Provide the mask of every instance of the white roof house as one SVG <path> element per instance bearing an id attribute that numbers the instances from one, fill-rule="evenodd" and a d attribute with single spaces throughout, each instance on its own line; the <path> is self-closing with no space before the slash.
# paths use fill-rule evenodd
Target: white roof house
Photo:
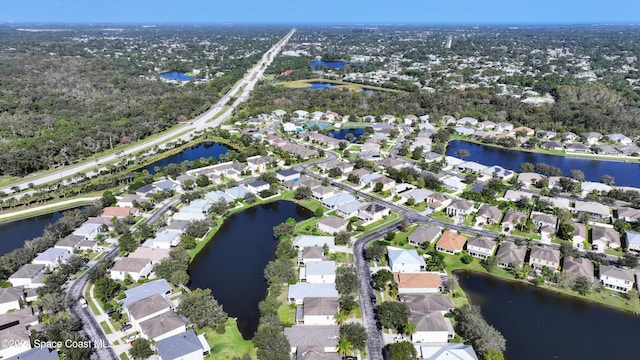
<path id="1" fill-rule="evenodd" d="M 318 246 L 322 247 L 326 243 L 330 250 L 335 247 L 335 241 L 333 236 L 324 236 L 304 235 L 294 237 L 293 246 L 302 249 L 308 247 Z"/>
<path id="2" fill-rule="evenodd" d="M 389 264 L 392 272 L 415 272 L 424 271 L 426 266 L 424 259 L 414 249 L 408 250 L 388 247 Z"/>
<path id="3" fill-rule="evenodd" d="M 73 256 L 73 254 L 64 249 L 53 247 L 55 248 L 50 248 L 45 251 L 32 260 L 32 264 L 38 264 L 45 265 L 49 269 L 54 269 L 66 262 Z"/>
<path id="4" fill-rule="evenodd" d="M 312 262 L 308 262 L 305 267 L 301 268 L 301 278 L 303 275 L 305 280 L 306 278 L 307 283 L 335 283 L 336 271 L 337 267 L 335 261 L 314 261 Z"/>
<path id="5" fill-rule="evenodd" d="M 338 297 L 338 293 L 335 287 L 334 283 L 307 283 L 298 283 L 289 286 L 287 298 L 288 298 L 290 302 L 293 302 L 297 304 L 302 304 L 305 297 Z"/>

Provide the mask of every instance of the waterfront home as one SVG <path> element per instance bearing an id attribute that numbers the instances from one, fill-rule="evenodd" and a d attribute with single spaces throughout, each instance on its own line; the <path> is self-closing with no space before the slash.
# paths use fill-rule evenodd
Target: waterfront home
<path id="1" fill-rule="evenodd" d="M 617 218 L 629 223 L 636 223 L 640 222 L 640 209 L 638 209 L 627 207 L 618 207 L 617 210 Z"/>
<path id="2" fill-rule="evenodd" d="M 439 274 L 427 272 L 413 273 L 401 273 L 393 272 L 394 279 L 397 284 L 399 294 L 414 294 L 437 293 L 442 289 L 442 280 Z"/>
<path id="3" fill-rule="evenodd" d="M 303 304 L 304 298 L 309 297 L 338 297 L 338 293 L 336 289 L 334 283 L 312 283 L 304 282 L 302 283 L 297 283 L 289 286 L 287 297 L 290 303 L 291 302 L 299 305 Z"/>
<path id="4" fill-rule="evenodd" d="M 523 191 L 515 190 L 507 190 L 504 195 L 503 198 L 508 201 L 513 202 L 520 200 L 522 198 L 526 198 L 524 199 L 531 201 L 533 196 L 532 193 Z"/>
<path id="5" fill-rule="evenodd" d="M 474 203 L 470 201 L 462 199 L 456 199 L 451 202 L 446 208 L 445 212 L 446 212 L 447 216 L 452 217 L 456 217 L 460 216 L 463 217 L 469 214 L 473 211 Z"/>
<path id="6" fill-rule="evenodd" d="M 509 170 L 497 165 L 496 165 L 489 167 L 482 170 L 482 174 L 494 177 L 496 177 L 503 180 L 508 178 L 514 175 L 515 174 L 513 171 Z"/>
<path id="7" fill-rule="evenodd" d="M 116 260 L 114 265 L 110 271 L 110 277 L 114 280 L 119 281 L 123 281 L 126 277 L 128 275 L 135 281 L 145 278 L 150 274 L 153 269 L 153 265 L 149 259 L 130 258 L 127 257 Z"/>
<path id="8" fill-rule="evenodd" d="M 354 217 L 358 215 L 360 209 L 367 205 L 367 203 L 362 202 L 355 200 L 339 205 L 336 209 L 336 214 L 342 217 L 349 218 Z"/>
<path id="9" fill-rule="evenodd" d="M 32 264 L 37 264 L 45 266 L 47 270 L 54 270 L 59 266 L 67 262 L 74 255 L 66 250 L 67 249 L 62 249 L 53 247 L 48 249 L 41 253 L 32 260 Z"/>
<path id="10" fill-rule="evenodd" d="M 449 296 L 442 294 L 406 294 L 399 297 L 401 302 L 405 303 L 412 312 L 420 312 L 424 313 L 431 312 L 438 312 L 443 315 L 454 310 L 454 306 Z"/>
<path id="11" fill-rule="evenodd" d="M 474 138 L 486 139 L 491 138 L 495 136 L 495 133 L 493 132 L 481 130 L 477 130 L 472 134 Z"/>
<path id="12" fill-rule="evenodd" d="M 597 145 L 596 148 L 596 153 L 603 155 L 615 156 L 620 154 L 621 153 L 617 149 L 610 145 L 602 144 L 604 145 Z"/>
<path id="13" fill-rule="evenodd" d="M 472 173 L 479 174 L 483 171 L 489 167 L 486 166 L 475 162 L 469 161 L 468 161 L 458 165 L 457 168 L 463 171 L 469 172 Z"/>
<path id="14" fill-rule="evenodd" d="M 540 146 L 542 149 L 551 150 L 563 150 L 564 147 L 563 147 L 562 143 L 561 143 L 557 141 L 546 141 L 542 143 L 541 142 Z"/>
<path id="15" fill-rule="evenodd" d="M 445 162 L 446 166 L 445 168 L 449 169 L 456 168 L 460 165 L 464 163 L 465 163 L 465 161 L 461 159 L 451 156 L 447 156 L 449 155 L 445 156 Z"/>
<path id="16" fill-rule="evenodd" d="M 340 326 L 336 325 L 297 325 L 284 329 L 284 334 L 291 348 L 291 353 L 295 355 L 291 358 L 298 359 L 305 359 L 305 355 L 311 353 L 319 354 L 315 359 L 330 360 L 341 359 L 337 352 L 337 347 L 340 336 Z M 331 353 L 335 353 L 336 357 L 332 357 Z"/>
<path id="17" fill-rule="evenodd" d="M 513 124 L 504 122 L 500 122 L 495 125 L 494 130 L 497 132 L 509 132 L 513 130 L 514 128 Z"/>
<path id="18" fill-rule="evenodd" d="M 172 288 L 164 278 L 144 283 L 130 289 L 124 291 L 126 297 L 121 301 L 121 305 L 125 308 L 129 305 L 141 300 L 145 299 L 151 296 L 156 295 L 169 296 L 172 292 Z"/>
<path id="19" fill-rule="evenodd" d="M 236 186 L 226 190 L 225 193 L 235 199 L 244 199 L 247 193 L 250 193 L 250 190 L 243 186 Z"/>
<path id="20" fill-rule="evenodd" d="M 33 307 L 26 308 L 0 315 L 0 338 L 4 340 L 0 344 L 0 357 L 3 359 L 7 358 L 28 352 L 31 348 L 31 335 L 33 331 L 38 331 L 42 330 L 42 326 L 39 322 L 39 312 L 37 308 Z M 40 360 L 40 357 L 34 358 Z"/>
<path id="21" fill-rule="evenodd" d="M 589 145 L 594 145 L 598 143 L 603 137 L 603 135 L 599 133 L 595 132 L 589 132 L 581 134 L 582 139 Z"/>
<path id="22" fill-rule="evenodd" d="M 133 252 L 128 255 L 129 258 L 148 259 L 151 263 L 153 265 L 160 262 L 165 259 L 169 258 L 170 250 L 167 246 L 167 248 L 140 246 Z"/>
<path id="23" fill-rule="evenodd" d="M 79 247 L 79 243 L 86 239 L 84 236 L 76 235 L 69 235 L 57 242 L 54 246 L 56 248 L 63 249 L 69 252 L 72 252 Z"/>
<path id="24" fill-rule="evenodd" d="M 515 265 L 521 266 L 520 265 L 524 264 L 527 252 L 527 248 L 523 246 L 522 247 L 518 246 L 514 243 L 510 242 L 502 242 L 495 256 L 499 259 L 498 266 L 504 268 L 511 268 Z"/>
<path id="25" fill-rule="evenodd" d="M 154 237 L 145 241 L 143 245 L 150 248 L 165 249 L 167 250 L 178 245 L 180 241 L 181 237 L 181 233 L 178 231 L 163 229 L 158 230 Z"/>
<path id="26" fill-rule="evenodd" d="M 184 332 L 188 323 L 183 318 L 172 311 L 168 311 L 166 312 L 151 318 L 140 323 L 140 332 L 143 337 L 151 341 L 159 342 L 159 341 Z"/>
<path id="27" fill-rule="evenodd" d="M 286 181 L 291 181 L 295 182 L 299 181 L 300 177 L 300 172 L 296 170 L 292 169 L 286 169 L 276 172 L 276 178 L 282 183 Z"/>
<path id="28" fill-rule="evenodd" d="M 308 247 L 313 247 L 315 246 L 322 247 L 325 245 L 327 245 L 331 252 L 335 246 L 334 236 L 323 236 L 305 235 L 301 235 L 295 237 L 293 241 L 293 246 L 298 249 L 302 250 Z"/>
<path id="29" fill-rule="evenodd" d="M 545 176 L 537 173 L 533 173 L 525 172 L 524 173 L 520 173 L 518 176 L 518 181 L 524 185 L 522 186 L 529 187 L 534 186 L 537 182 L 541 181 Z"/>
<path id="30" fill-rule="evenodd" d="M 595 191 L 598 192 L 608 192 L 614 189 L 610 186 L 602 183 L 596 182 L 584 181 L 581 183 L 582 195 L 584 197 L 585 197 L 589 194 Z"/>
<path id="31" fill-rule="evenodd" d="M 46 269 L 45 265 L 39 264 L 26 264 L 22 266 L 7 279 L 13 287 L 22 286 L 26 288 L 36 288 L 45 284 L 43 283 L 44 277 L 44 273 Z"/>
<path id="32" fill-rule="evenodd" d="M 593 219 L 604 220 L 610 218 L 610 210 L 609 206 L 595 202 L 587 201 L 576 200 L 574 204 L 574 209 L 572 210 L 576 213 L 586 213 Z"/>
<path id="33" fill-rule="evenodd" d="M 467 250 L 470 255 L 477 258 L 484 259 L 488 257 L 493 255 L 497 245 L 495 241 L 491 239 L 480 237 L 474 237 L 469 239 L 467 243 Z"/>
<path id="34" fill-rule="evenodd" d="M 565 143 L 564 145 L 567 152 L 582 153 L 591 153 L 591 149 L 587 146 L 581 143 Z"/>
<path id="35" fill-rule="evenodd" d="M 585 224 L 577 222 L 570 223 L 574 227 L 573 235 L 572 239 L 573 247 L 579 249 L 584 249 L 584 243 L 588 238 L 588 234 L 587 229 Z"/>
<path id="36" fill-rule="evenodd" d="M 332 188 L 324 186 L 320 186 L 314 187 L 312 190 L 312 196 L 317 199 L 319 200 L 323 200 L 327 198 L 331 197 L 335 195 L 335 191 Z"/>
<path id="37" fill-rule="evenodd" d="M 627 136 L 623 134 L 608 134 L 604 136 L 611 142 L 618 143 L 624 145 L 631 145 L 633 142 L 633 140 Z"/>
<path id="38" fill-rule="evenodd" d="M 423 360 L 479 360 L 472 346 L 459 343 L 443 343 L 441 344 L 428 344 L 424 345 L 420 344 L 415 345 L 418 355 L 418 359 Z"/>
<path id="39" fill-rule="evenodd" d="M 317 228 L 321 231 L 330 234 L 335 234 L 342 231 L 346 231 L 349 221 L 335 216 L 329 216 L 322 219 L 317 222 Z"/>
<path id="40" fill-rule="evenodd" d="M 591 236 L 592 250 L 599 252 L 604 252 L 605 249 L 616 249 L 621 247 L 621 242 L 619 233 L 611 227 L 607 226 L 594 226 L 591 230 Z"/>
<path id="41" fill-rule="evenodd" d="M 624 269 L 611 265 L 600 265 L 599 278 L 605 288 L 612 290 L 627 293 L 633 286 L 634 282 L 634 278 L 633 274 L 630 270 Z"/>
<path id="42" fill-rule="evenodd" d="M 355 200 L 354 196 L 346 192 L 342 192 L 335 195 L 329 197 L 325 197 L 322 201 L 322 205 L 328 208 L 333 209 L 337 208 L 337 207 L 347 203 Z"/>
<path id="43" fill-rule="evenodd" d="M 204 355 L 209 353 L 211 349 L 207 342 L 207 341 L 203 334 L 198 336 L 192 329 L 186 331 L 163 339 L 157 342 L 155 345 L 160 360 L 199 360 L 204 359 Z"/>
<path id="44" fill-rule="evenodd" d="M 462 126 L 458 126 L 454 128 L 455 132 L 460 135 L 470 135 L 474 133 L 475 131 L 475 129 L 467 127 Z"/>
<path id="45" fill-rule="evenodd" d="M 626 234 L 626 246 L 627 250 L 632 251 L 636 253 L 640 253 L 640 233 L 631 231 L 627 231 Z"/>
<path id="46" fill-rule="evenodd" d="M 390 268 L 392 272 L 417 272 L 424 271 L 426 266 L 424 259 L 419 255 L 415 249 L 400 249 L 391 247 L 387 247 L 387 250 Z"/>
<path id="47" fill-rule="evenodd" d="M 529 262 L 534 269 L 541 269 L 545 267 L 555 271 L 560 268 L 560 251 L 557 249 L 536 245 L 531 248 L 530 258 Z"/>
<path id="48" fill-rule="evenodd" d="M 270 186 L 271 185 L 267 182 L 263 180 L 256 180 L 246 185 L 247 189 L 254 194 L 258 194 L 263 191 L 269 190 Z"/>
<path id="49" fill-rule="evenodd" d="M 446 230 L 442 235 L 436 244 L 436 250 L 442 252 L 450 254 L 456 254 L 462 251 L 467 240 L 468 239 L 464 236 L 456 233 L 452 231 Z"/>
<path id="50" fill-rule="evenodd" d="M 506 232 L 516 229 L 525 222 L 529 215 L 521 211 L 513 210 L 508 210 L 505 214 L 502 220 L 502 225 Z"/>
<path id="51" fill-rule="evenodd" d="M 296 319 L 298 324 L 311 325 L 336 325 L 335 315 L 338 313 L 339 306 L 337 297 L 306 297 L 303 301 L 303 305 L 297 308 L 301 314 L 301 319 Z"/>
<path id="52" fill-rule="evenodd" d="M 408 237 L 407 239 L 410 244 L 428 246 L 438 238 L 442 233 L 443 229 L 439 226 L 435 225 L 420 224 Z"/>
<path id="53" fill-rule="evenodd" d="M 490 225 L 499 223 L 502 216 L 502 211 L 498 207 L 486 204 L 482 204 L 482 205 L 476 214 L 476 222 L 481 225 L 485 224 Z"/>
<path id="54" fill-rule="evenodd" d="M 569 281 L 574 280 L 580 277 L 585 277 L 591 281 L 591 282 L 595 282 L 595 278 L 594 265 L 592 261 L 586 258 L 574 258 L 570 256 L 565 256 L 563 260 L 562 273 L 566 274 Z"/>
<path id="55" fill-rule="evenodd" d="M 479 123 L 478 122 L 477 127 L 480 129 L 488 130 L 489 129 L 494 129 L 496 124 L 492 121 L 484 121 Z"/>
<path id="56" fill-rule="evenodd" d="M 320 246 L 308 246 L 298 253 L 298 264 L 306 264 L 312 262 L 316 262 L 323 261 L 325 258 L 324 248 Z M 306 275 L 304 268 L 300 269 L 301 279 L 304 279 L 305 273 Z"/>
<path id="57" fill-rule="evenodd" d="M 635 154 L 639 154 L 640 152 L 640 147 L 639 147 L 635 145 L 625 145 L 621 146 L 616 146 L 616 149 L 624 155 L 627 156 L 632 156 Z"/>
<path id="58" fill-rule="evenodd" d="M 7 288 L 0 288 L 0 314 L 4 314 L 8 312 L 8 311 L 19 310 L 24 300 L 24 289 L 16 287 L 11 287 Z"/>
<path id="59" fill-rule="evenodd" d="M 305 267 L 301 267 L 300 272 L 300 277 L 308 283 L 335 283 L 336 275 L 336 270 L 337 266 L 335 261 L 312 261 L 305 264 Z M 312 247 L 307 249 L 313 249 Z"/>
<path id="60" fill-rule="evenodd" d="M 454 337 L 455 333 L 450 321 L 449 318 L 445 318 L 440 312 L 418 312 L 410 311 L 409 320 L 414 326 L 416 330 L 415 332 L 411 334 L 411 341 L 414 343 L 445 343 Z"/>
<path id="61" fill-rule="evenodd" d="M 130 215 L 134 216 L 138 214 L 138 209 L 134 208 L 126 207 L 107 207 L 102 210 L 101 215 L 102 217 L 111 218 L 123 219 Z"/>
<path id="62" fill-rule="evenodd" d="M 128 304 L 124 309 L 134 329 L 140 331 L 140 323 L 159 315 L 172 310 L 173 304 L 161 294 L 153 294 L 153 295 Z"/>
<path id="63" fill-rule="evenodd" d="M 372 222 L 380 220 L 390 214 L 390 209 L 384 206 L 375 203 L 371 203 L 362 207 L 358 211 L 358 218 L 364 221 L 368 222 Z"/>

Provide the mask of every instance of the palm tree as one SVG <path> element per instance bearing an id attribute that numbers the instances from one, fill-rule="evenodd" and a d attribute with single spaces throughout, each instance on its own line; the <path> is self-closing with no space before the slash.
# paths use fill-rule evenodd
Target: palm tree
<path id="1" fill-rule="evenodd" d="M 343 356 L 348 355 L 350 355 L 352 350 L 353 350 L 353 345 L 345 338 L 340 338 L 340 339 L 337 345 L 338 353 Z"/>
<path id="2" fill-rule="evenodd" d="M 411 322 L 409 321 L 404 327 L 404 333 L 409 336 L 413 335 L 417 330 L 415 325 Z"/>
<path id="3" fill-rule="evenodd" d="M 340 311 L 334 315 L 334 318 L 338 324 L 339 325 L 344 325 L 344 324 L 349 317 L 349 313 L 343 309 L 340 309 Z"/>

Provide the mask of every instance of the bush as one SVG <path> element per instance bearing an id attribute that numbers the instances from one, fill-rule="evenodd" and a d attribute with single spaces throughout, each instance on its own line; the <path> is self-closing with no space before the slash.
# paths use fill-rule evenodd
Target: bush
<path id="1" fill-rule="evenodd" d="M 467 254 L 466 254 L 461 257 L 461 262 L 465 264 L 470 264 L 472 263 L 474 259 L 471 255 Z"/>

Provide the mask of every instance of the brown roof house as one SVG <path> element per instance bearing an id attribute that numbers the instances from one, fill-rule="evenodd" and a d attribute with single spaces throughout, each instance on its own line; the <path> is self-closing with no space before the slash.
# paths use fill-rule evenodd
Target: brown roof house
<path id="1" fill-rule="evenodd" d="M 606 249 L 610 248 L 612 249 L 616 249 L 621 247 L 621 242 L 619 233 L 614 229 L 610 227 L 602 226 L 594 226 L 591 230 L 592 250 L 602 252 Z"/>
<path id="2" fill-rule="evenodd" d="M 521 247 L 511 242 L 502 242 L 495 256 L 499 259 L 498 266 L 504 268 L 512 268 L 514 264 L 519 266 L 525 263 L 526 256 L 527 252 L 527 248 L 523 246 Z"/>
<path id="3" fill-rule="evenodd" d="M 495 206 L 483 204 L 476 214 L 476 220 L 477 222 L 489 225 L 499 223 L 502 216 L 502 210 Z"/>
<path id="4" fill-rule="evenodd" d="M 594 266 L 593 262 L 586 258 L 574 258 L 570 256 L 566 256 L 563 261 L 562 273 L 566 274 L 567 278 L 570 280 L 574 280 L 580 277 L 585 277 L 591 281 L 591 282 L 595 282 L 595 277 Z"/>
<path id="5" fill-rule="evenodd" d="M 464 246 L 468 239 L 464 236 L 448 230 L 443 233 L 443 234 L 436 244 L 436 250 L 442 252 L 450 254 L 455 254 L 459 253 L 463 250 Z"/>
<path id="6" fill-rule="evenodd" d="M 398 286 L 398 290 L 399 294 L 415 294 L 434 293 L 438 293 L 442 286 L 442 280 L 439 274 L 427 272 L 421 272 L 419 273 L 394 273 L 394 279 Z"/>
<path id="7" fill-rule="evenodd" d="M 495 241 L 491 239 L 480 237 L 474 237 L 469 239 L 467 243 L 467 250 L 470 255 L 477 258 L 484 259 L 488 257 L 493 255 L 497 245 Z"/>
<path id="8" fill-rule="evenodd" d="M 544 266 L 555 271 L 560 268 L 560 252 L 558 249 L 540 246 L 534 246 L 531 248 L 530 259 L 530 263 L 533 268 L 538 269 L 542 269 Z"/>

